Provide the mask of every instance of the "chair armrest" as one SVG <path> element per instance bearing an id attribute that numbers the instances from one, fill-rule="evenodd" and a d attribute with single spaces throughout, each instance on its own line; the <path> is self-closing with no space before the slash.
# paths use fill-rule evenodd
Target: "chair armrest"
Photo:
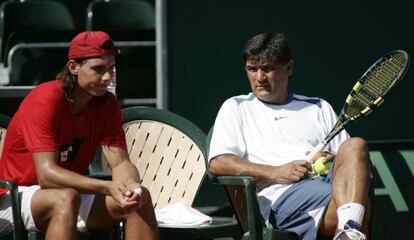
<path id="1" fill-rule="evenodd" d="M 17 187 L 13 181 L 7 180 L 0 180 L 0 188 L 5 188 L 11 191 L 12 192 L 17 191 Z"/>
<path id="2" fill-rule="evenodd" d="M 234 186 L 242 186 L 245 192 L 245 196 L 247 216 L 248 233 L 251 239 L 262 239 L 263 231 L 263 226 L 261 213 L 257 198 L 256 189 L 256 181 L 253 177 L 243 176 L 217 176 L 210 175 L 213 182 L 227 186 L 233 185 Z"/>
<path id="3" fill-rule="evenodd" d="M 216 178 L 218 183 L 225 185 L 233 185 L 244 186 L 248 188 L 252 188 L 255 189 L 256 185 L 255 179 L 253 177 L 243 176 L 220 176 L 216 177 L 213 178 Z"/>
<path id="4" fill-rule="evenodd" d="M 10 192 L 10 199 L 12 208 L 12 212 L 14 225 L 14 230 L 13 235 L 14 239 L 23 239 L 24 235 L 23 234 L 25 233 L 22 221 L 20 215 L 21 217 L 21 207 L 19 194 L 18 189 L 16 185 L 13 181 L 5 180 L 0 180 L 0 188 L 5 188 L 9 190 Z"/>

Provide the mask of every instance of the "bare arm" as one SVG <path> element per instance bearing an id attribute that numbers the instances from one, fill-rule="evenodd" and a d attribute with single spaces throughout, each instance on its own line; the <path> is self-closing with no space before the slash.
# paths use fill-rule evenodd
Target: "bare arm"
<path id="1" fill-rule="evenodd" d="M 111 181 L 107 181 L 90 178 L 69 170 L 63 168 L 57 165 L 57 153 L 53 152 L 38 152 L 33 154 L 35 165 L 37 177 L 39 184 L 42 188 L 71 188 L 75 189 L 81 193 L 89 193 L 96 194 L 98 193 L 108 195 L 109 193 L 108 184 Z"/>
<path id="2" fill-rule="evenodd" d="M 225 154 L 213 158 L 210 163 L 210 169 L 213 174 L 218 175 L 247 176 L 253 177 L 259 182 L 291 183 L 296 182 L 308 176 L 308 173 L 311 169 L 311 164 L 305 160 L 295 160 L 280 166 L 274 166 L 252 163 L 238 156 L 230 154 Z"/>
<path id="3" fill-rule="evenodd" d="M 150 201 L 150 194 L 148 190 L 140 184 L 140 177 L 137 168 L 132 164 L 130 160 L 127 152 L 123 149 L 118 148 L 114 147 L 103 146 L 103 152 L 107 161 L 112 169 L 112 179 L 113 183 L 116 187 L 115 189 L 116 191 L 111 194 L 121 207 L 128 211 L 130 211 L 140 207 L 144 203 L 147 201 Z"/>
<path id="4" fill-rule="evenodd" d="M 105 157 L 108 163 L 112 169 L 112 177 L 113 181 L 120 181 L 124 183 L 133 182 L 139 184 L 140 180 L 139 174 L 136 168 L 131 162 L 127 153 L 124 149 L 114 147 L 102 146 Z"/>

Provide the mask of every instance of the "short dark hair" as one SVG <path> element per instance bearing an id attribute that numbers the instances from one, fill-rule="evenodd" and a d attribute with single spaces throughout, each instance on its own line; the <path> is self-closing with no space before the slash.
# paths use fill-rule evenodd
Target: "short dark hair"
<path id="1" fill-rule="evenodd" d="M 242 60 L 245 65 L 247 61 L 259 62 L 264 61 L 269 61 L 276 64 L 280 64 L 284 65 L 293 58 L 291 50 L 287 41 L 287 36 L 283 33 L 275 32 L 277 33 L 264 33 L 256 35 L 249 39 L 246 43 L 242 52 Z"/>

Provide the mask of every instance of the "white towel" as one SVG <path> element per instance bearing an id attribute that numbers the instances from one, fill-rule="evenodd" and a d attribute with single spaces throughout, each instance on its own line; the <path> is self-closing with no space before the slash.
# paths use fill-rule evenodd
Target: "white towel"
<path id="1" fill-rule="evenodd" d="M 212 222 L 212 218 L 204 214 L 188 205 L 184 203 L 178 202 L 179 203 L 174 203 L 167 206 L 161 209 L 155 209 L 156 216 L 158 225 L 164 227 L 169 227 L 180 228 L 200 226 L 209 224 Z"/>

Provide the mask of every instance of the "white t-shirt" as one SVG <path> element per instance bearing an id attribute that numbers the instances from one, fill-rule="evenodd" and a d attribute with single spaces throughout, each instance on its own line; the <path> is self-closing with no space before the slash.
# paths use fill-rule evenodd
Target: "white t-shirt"
<path id="1" fill-rule="evenodd" d="M 235 96 L 225 101 L 221 107 L 216 119 L 210 145 L 209 160 L 217 156 L 225 154 L 232 154 L 237 155 L 251 162 L 276 166 L 282 165 L 294 160 L 306 159 L 306 152 L 311 150 L 326 137 L 336 122 L 337 116 L 328 102 L 319 98 L 312 98 L 294 94 L 290 95 L 287 103 L 279 105 L 265 103 L 256 98 L 254 94 Z M 270 208 L 276 201 L 281 194 L 289 188 L 291 184 L 257 184 L 258 199 L 263 217 L 267 220 L 270 212 Z M 336 154 L 340 144 L 350 136 L 343 130 L 329 144 L 325 150 Z"/>

